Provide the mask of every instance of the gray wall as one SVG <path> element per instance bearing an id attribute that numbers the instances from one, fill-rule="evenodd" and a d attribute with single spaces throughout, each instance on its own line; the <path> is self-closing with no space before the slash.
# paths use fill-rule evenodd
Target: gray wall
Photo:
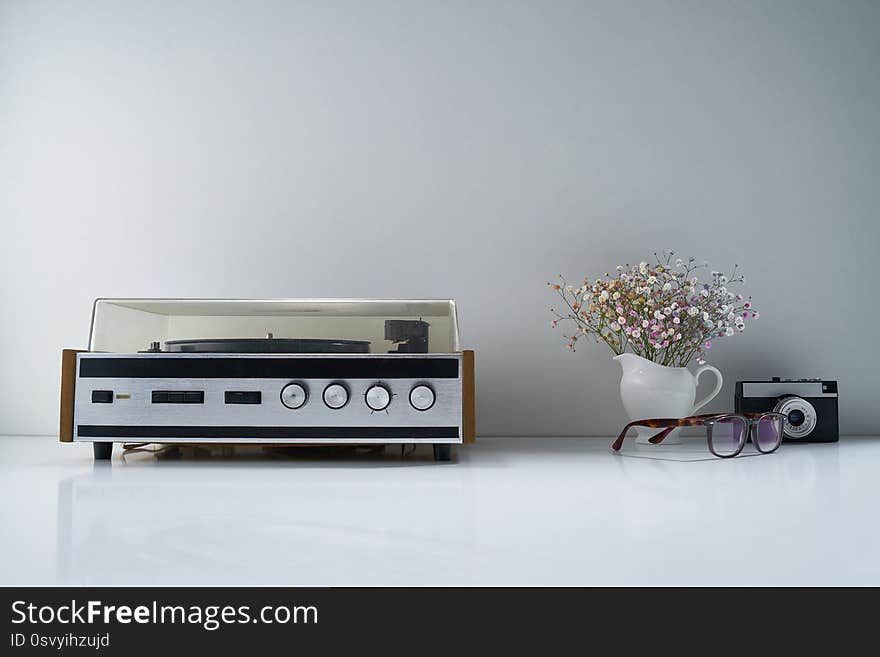
<path id="1" fill-rule="evenodd" d="M 60 348 L 86 345 L 91 302 L 95 296 L 453 296 L 460 304 L 464 342 L 478 351 L 479 430 L 483 434 L 610 434 L 622 423 L 617 367 L 597 344 L 569 354 L 549 325 L 547 280 L 560 272 L 576 279 L 669 247 L 723 267 L 742 264 L 763 318 L 711 355 L 729 381 L 716 408 L 732 404 L 732 382 L 741 377 L 819 376 L 840 378 L 843 432 L 876 432 L 877 365 L 880 124 L 880 2 L 821 2 L 383 2 L 234 3 L 5 2 L 0 5 L 0 313 L 0 433 L 52 433 L 56 427 Z"/>

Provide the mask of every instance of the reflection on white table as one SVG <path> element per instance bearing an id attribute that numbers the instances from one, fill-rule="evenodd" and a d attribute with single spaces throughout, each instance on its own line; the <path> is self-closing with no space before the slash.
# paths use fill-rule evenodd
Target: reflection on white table
<path id="1" fill-rule="evenodd" d="M 60 445 L 49 437 L 1 437 L 0 444 L 0 584 L 186 585 L 193 584 L 315 585 L 502 584 L 552 585 L 727 584 L 880 584 L 880 524 L 875 521 L 880 489 L 880 438 L 844 438 L 839 444 L 785 445 L 773 455 L 717 459 L 707 453 L 704 439 L 662 448 L 628 445 L 620 455 L 610 453 L 611 438 L 495 438 L 458 451 L 457 462 L 435 465 L 428 449 L 402 458 L 396 449 L 381 455 L 271 457 L 258 451 L 232 457 L 158 459 L 148 452 L 115 457 L 110 464 L 93 464 L 89 445 Z"/>

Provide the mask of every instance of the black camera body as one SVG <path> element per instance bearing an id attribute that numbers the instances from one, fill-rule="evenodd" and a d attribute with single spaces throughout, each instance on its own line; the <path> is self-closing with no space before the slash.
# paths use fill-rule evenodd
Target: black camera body
<path id="1" fill-rule="evenodd" d="M 838 386 L 836 381 L 813 379 L 785 380 L 775 377 L 769 381 L 737 381 L 735 388 L 735 412 L 743 413 L 779 412 L 785 416 L 783 442 L 813 443 L 818 442 L 837 442 L 839 438 L 838 413 Z"/>

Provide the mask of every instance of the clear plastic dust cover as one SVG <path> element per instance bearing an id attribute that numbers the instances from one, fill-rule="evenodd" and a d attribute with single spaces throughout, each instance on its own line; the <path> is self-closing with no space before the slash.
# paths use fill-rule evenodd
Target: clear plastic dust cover
<path id="1" fill-rule="evenodd" d="M 457 315 L 454 300 L 326 299 L 273 299 L 269 300 L 215 299 L 97 299 L 94 305 L 89 344 L 90 351 L 121 353 L 153 352 L 190 353 L 453 353 L 460 350 Z"/>

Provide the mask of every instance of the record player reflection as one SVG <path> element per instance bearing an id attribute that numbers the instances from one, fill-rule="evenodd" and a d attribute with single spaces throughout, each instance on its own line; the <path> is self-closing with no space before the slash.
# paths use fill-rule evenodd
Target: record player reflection
<path id="1" fill-rule="evenodd" d="M 414 468 L 435 469 L 429 453 L 400 458 L 394 449 L 383 458 L 357 448 L 320 448 L 335 454 L 358 450 L 359 456 L 325 457 L 309 449 L 285 449 L 286 456 L 268 459 L 278 448 L 236 447 L 237 457 L 226 459 L 158 459 L 140 453 L 120 455 L 117 463 L 96 462 L 88 472 L 58 482 L 56 572 L 40 573 L 40 582 L 62 585 L 231 585 L 388 584 L 389 572 L 403 576 L 400 565 L 416 561 L 420 578 L 424 573 L 424 554 L 441 558 L 459 573 L 462 565 L 460 534 L 476 536 L 478 532 L 472 495 L 463 483 L 468 473 L 457 468 L 415 492 L 408 472 Z M 430 513 L 401 513 L 402 495 L 416 508 L 432 508 Z"/>

